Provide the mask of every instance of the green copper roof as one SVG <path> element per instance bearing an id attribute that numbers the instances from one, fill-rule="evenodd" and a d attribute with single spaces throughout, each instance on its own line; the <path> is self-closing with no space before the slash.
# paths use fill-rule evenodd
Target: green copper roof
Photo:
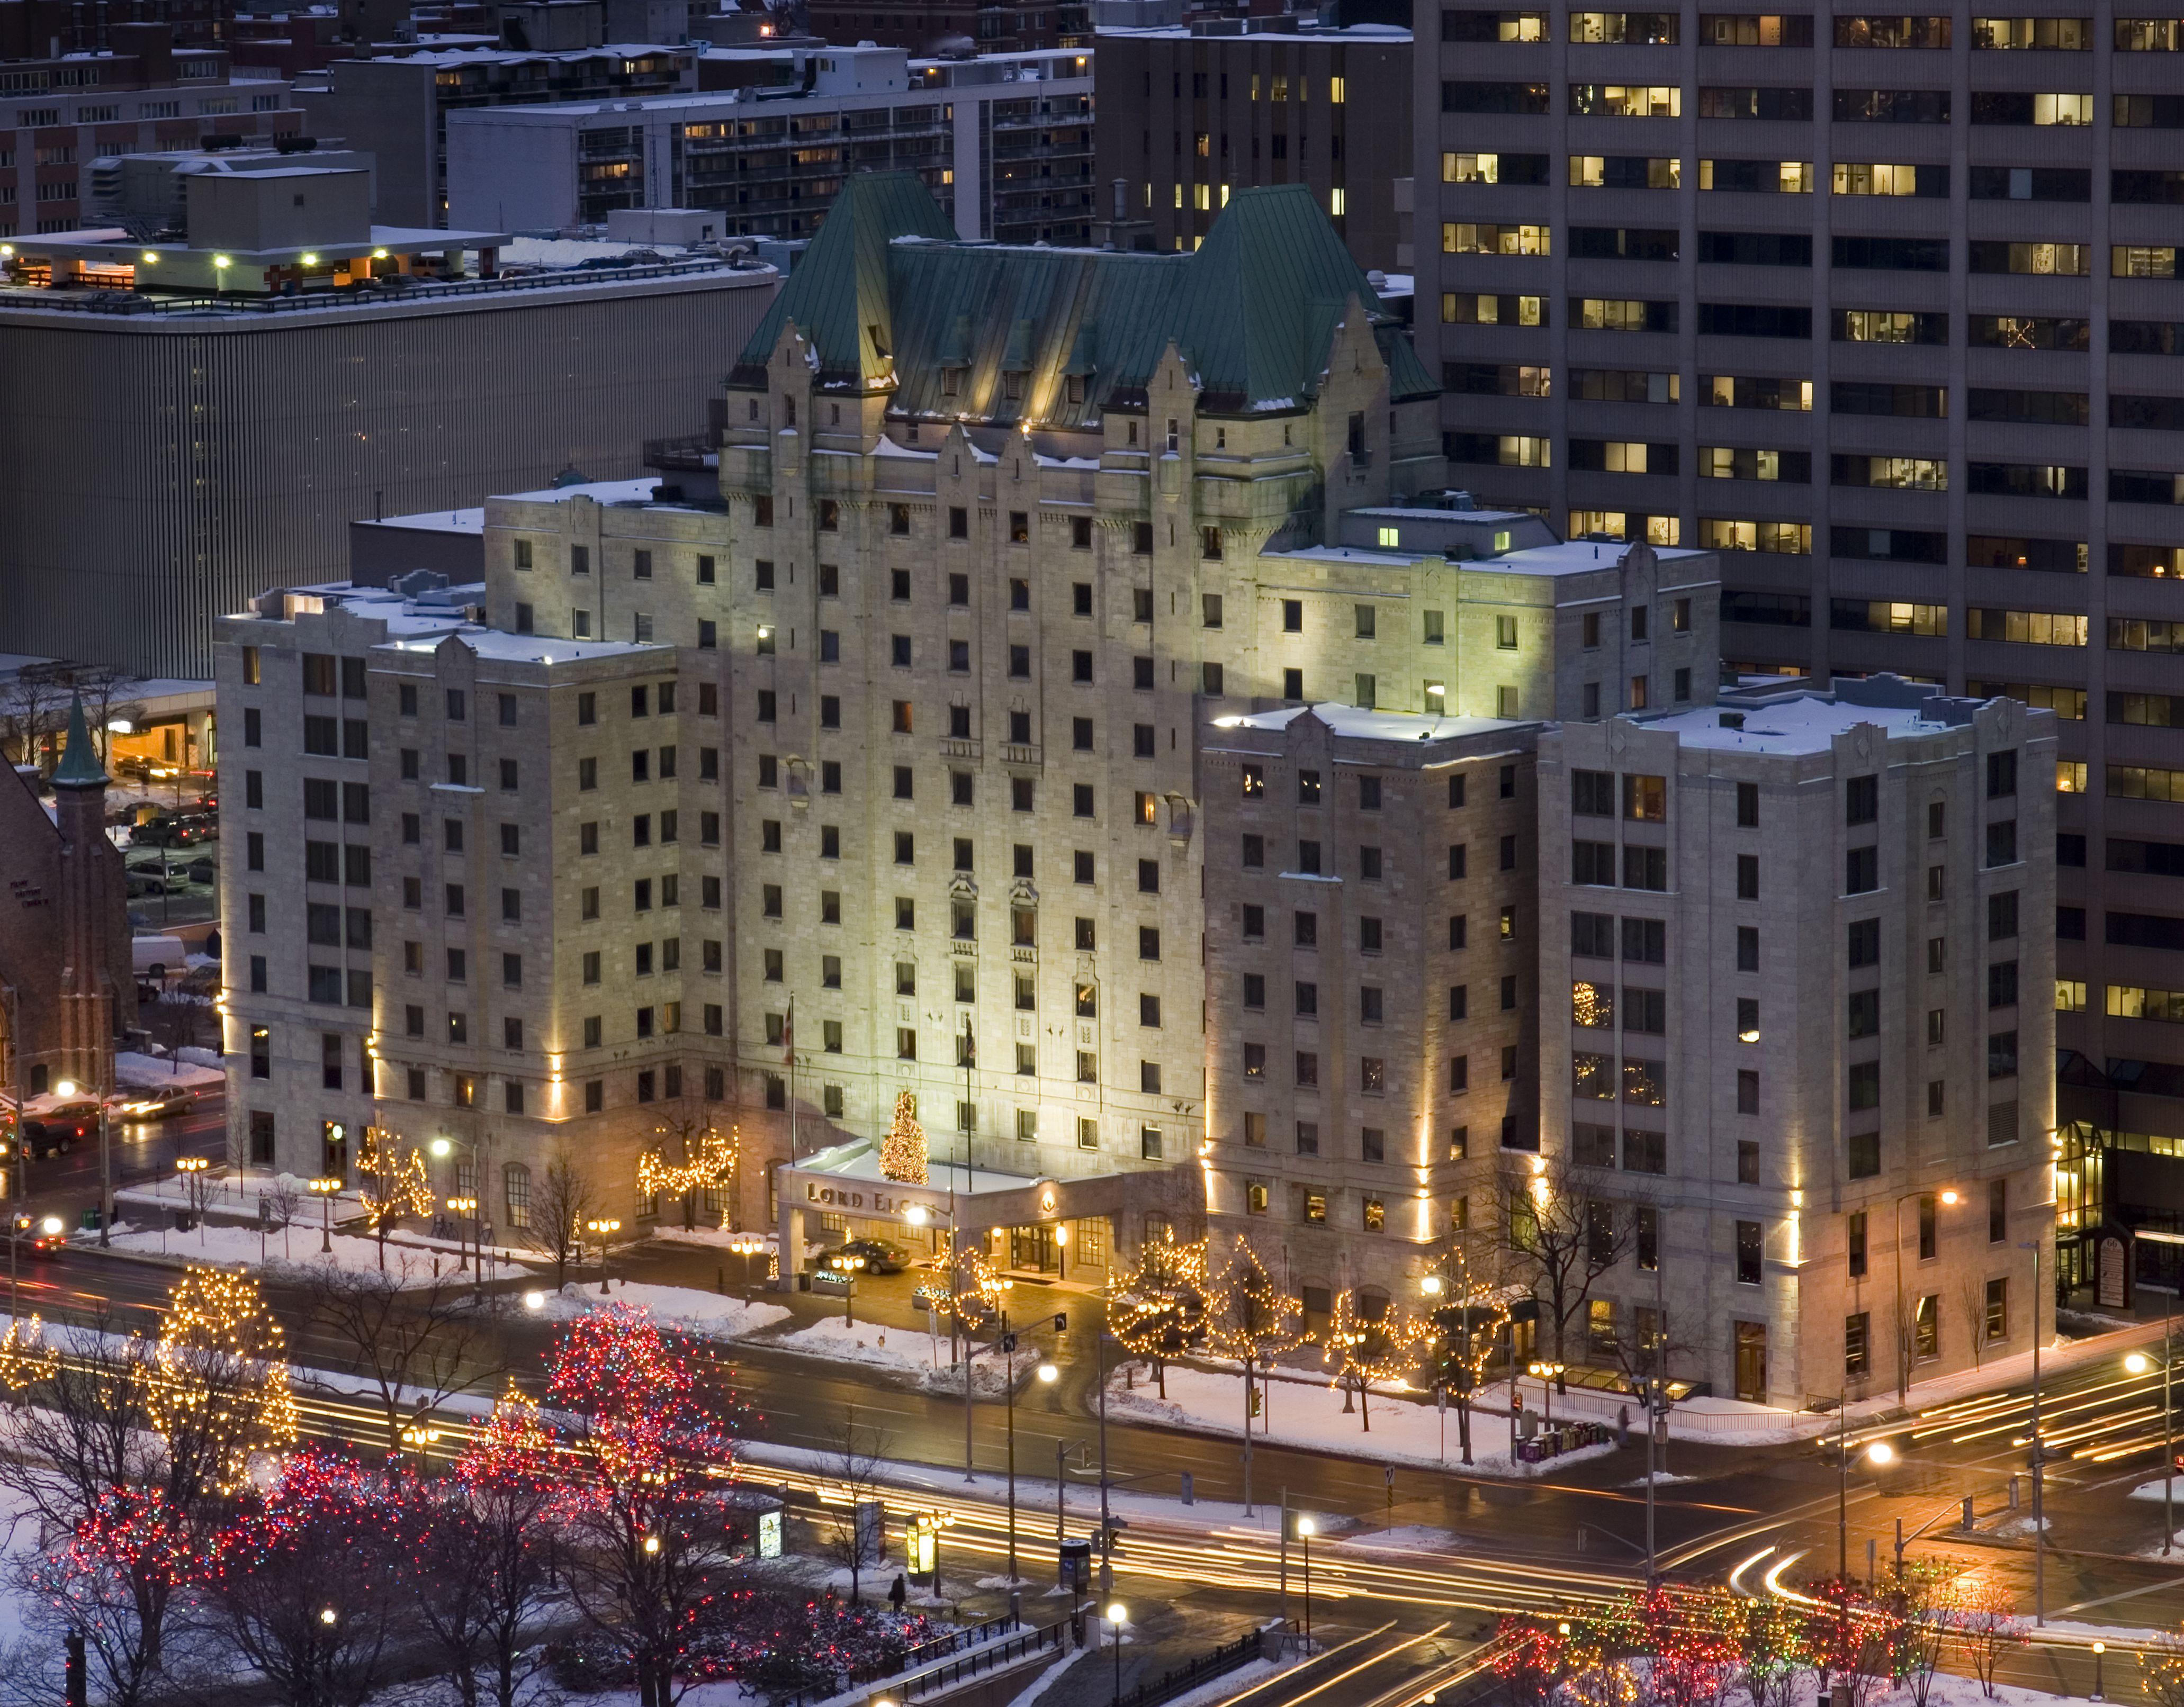
<path id="1" fill-rule="evenodd" d="M 894 389 L 897 406 L 910 412 L 1092 425 L 1106 403 L 1134 406 L 1171 342 L 1193 370 L 1208 409 L 1219 413 L 1302 407 L 1317 391 L 1332 341 L 1353 297 L 1372 321 L 1397 398 L 1431 395 L 1437 389 L 1308 189 L 1298 185 L 1237 192 L 1196 253 L 1172 254 L 967 243 L 954 237 L 929 193 L 912 173 L 854 175 L 746 348 L 731 384 L 759 386 L 784 321 L 792 321 L 814 346 L 821 385 L 851 390 Z M 1086 378 L 1079 403 L 1067 401 L 1064 378 Z"/>
<path id="2" fill-rule="evenodd" d="M 56 786 L 79 787 L 105 787 L 110 781 L 92 743 L 87 729 L 81 693 L 73 695 L 62 760 L 51 779 Z"/>

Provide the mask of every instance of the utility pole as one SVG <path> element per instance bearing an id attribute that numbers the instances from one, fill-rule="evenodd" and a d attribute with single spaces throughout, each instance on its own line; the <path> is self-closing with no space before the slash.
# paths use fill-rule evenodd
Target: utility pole
<path id="1" fill-rule="evenodd" d="M 1104 1354 L 1108 1333 L 1103 1322 L 1098 1328 L 1100 1482 L 1101 1532 L 1101 1576 L 1100 1593 L 1103 1599 L 1112 1593 L 1112 1525 L 1109 1505 L 1109 1478 L 1106 1425 L 1107 1400 L 1106 1393 L 1107 1382 Z"/>
<path id="2" fill-rule="evenodd" d="M 2031 1452 L 2031 1455 L 2036 1610 L 2036 1626 L 2045 1625 L 2044 1558 L 2046 1549 L 2043 1504 L 2045 1449 L 2041 1431 L 2041 1243 L 2037 1240 L 2020 1243 L 2020 1248 L 2031 1251 L 2032 1276 L 2031 1322 L 2032 1348 Z"/>

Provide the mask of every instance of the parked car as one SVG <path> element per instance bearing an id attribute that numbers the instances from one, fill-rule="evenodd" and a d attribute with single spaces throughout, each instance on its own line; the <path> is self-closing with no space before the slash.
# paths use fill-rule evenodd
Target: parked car
<path id="1" fill-rule="evenodd" d="M 827 1267 L 834 1257 L 862 1258 L 865 1273 L 892 1274 L 902 1271 L 910 1263 L 910 1254 L 904 1248 L 884 1240 L 874 1238 L 850 1239 L 838 1247 L 822 1252 L 819 1259 L 821 1267 Z"/>
<path id="2" fill-rule="evenodd" d="M 179 875 L 170 878 L 160 876 L 156 869 L 135 868 L 129 871 L 127 880 L 127 897 L 131 899 L 149 897 L 164 897 L 171 892 L 179 892 L 183 885 Z"/>
<path id="3" fill-rule="evenodd" d="M 187 868 L 187 876 L 191 882 L 201 884 L 211 884 L 217 879 L 217 863 L 209 856 L 192 859 Z"/>
<path id="4" fill-rule="evenodd" d="M 143 848 L 178 848 L 193 846 L 218 838 L 218 821 L 216 814 L 187 813 L 165 815 L 138 827 L 133 839 L 133 845 Z"/>
<path id="5" fill-rule="evenodd" d="M 19 1149 L 22 1155 L 36 1159 L 70 1151 L 76 1143 L 97 1140 L 101 1106 L 95 1101 L 74 1101 L 29 1115 L 21 1121 Z"/>
<path id="6" fill-rule="evenodd" d="M 118 1116 L 131 1121 L 153 1121 L 191 1111 L 198 1101 L 194 1092 L 184 1085 L 162 1087 L 125 1087 L 117 1091 L 114 1110 Z"/>

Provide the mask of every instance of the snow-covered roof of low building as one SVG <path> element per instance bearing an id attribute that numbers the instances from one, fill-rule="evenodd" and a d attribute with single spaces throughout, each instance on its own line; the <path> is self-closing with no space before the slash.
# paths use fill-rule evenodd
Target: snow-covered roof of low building
<path id="1" fill-rule="evenodd" d="M 1782 755 L 1816 754 L 1828 751 L 1836 738 L 1863 725 L 1879 728 L 1889 740 L 1933 735 L 1966 725 L 1985 700 L 1950 696 L 1884 676 L 1867 682 L 1838 681 L 1834 691 L 1802 690 L 1737 704 L 1733 700 L 1659 716 L 1631 719 L 1639 727 L 1673 733 L 1683 744 L 1716 750 Z"/>
<path id="2" fill-rule="evenodd" d="M 1327 726 L 1337 738 L 1414 742 L 1449 739 L 1506 731 L 1534 726 L 1538 720 L 1509 720 L 1369 709 L 1331 701 L 1254 713 L 1227 715 L 1211 720 L 1216 730 L 1282 731 L 1308 711 Z"/>

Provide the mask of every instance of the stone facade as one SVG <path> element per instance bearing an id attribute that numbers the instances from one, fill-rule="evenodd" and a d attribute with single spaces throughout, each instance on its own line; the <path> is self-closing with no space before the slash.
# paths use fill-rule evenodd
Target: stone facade
<path id="1" fill-rule="evenodd" d="M 1711 1382 L 1714 1392 L 1789 1405 L 1879 1392 L 2026 1347 L 2036 1304 L 2045 1331 L 2053 1296 L 2036 1298 L 2027 1243 L 2051 1241 L 2053 719 L 2011 701 L 1970 702 L 1881 677 L 1813 692 L 1730 694 L 1713 709 L 1550 729 L 1539 740 L 1540 1085 L 1553 1190 L 1580 1194 L 1617 1229 L 1617 1256 L 1564 1348 L 1570 1361 L 1613 1361 L 1616 1340 L 1652 1332 L 1665 1307 L 1671 1373 Z M 1536 1189 L 1521 1170 L 1503 1182 L 1502 1198 Z"/>

